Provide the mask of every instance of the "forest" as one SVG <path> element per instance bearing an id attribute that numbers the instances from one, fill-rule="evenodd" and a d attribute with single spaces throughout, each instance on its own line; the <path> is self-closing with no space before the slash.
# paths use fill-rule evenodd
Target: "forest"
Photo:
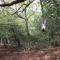
<path id="1" fill-rule="evenodd" d="M 22 49 L 23 47 L 23 49 L 36 48 L 34 47 L 41 48 L 47 48 L 56 47 L 60 47 L 60 0 L 0 0 L 0 47 L 6 47 L 4 48 L 13 47 L 17 47 Z"/>

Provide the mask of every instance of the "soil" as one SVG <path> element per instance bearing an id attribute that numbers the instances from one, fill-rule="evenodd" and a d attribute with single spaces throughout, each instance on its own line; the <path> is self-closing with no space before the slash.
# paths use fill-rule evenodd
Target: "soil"
<path id="1" fill-rule="evenodd" d="M 49 48 L 39 49 L 35 48 L 26 50 L 22 50 L 18 48 L 0 48 L 0 60 L 60 60 L 60 47 L 56 47 L 58 48 Z"/>

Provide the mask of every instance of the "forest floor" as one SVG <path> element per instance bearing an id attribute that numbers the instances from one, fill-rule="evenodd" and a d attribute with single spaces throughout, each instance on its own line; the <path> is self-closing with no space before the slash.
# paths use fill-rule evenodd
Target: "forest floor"
<path id="1" fill-rule="evenodd" d="M 56 47 L 58 48 L 48 48 L 40 49 L 36 48 L 35 50 L 35 48 L 28 50 L 23 50 L 16 48 L 11 48 L 13 49 L 8 48 L 10 49 L 7 49 L 3 48 L 5 49 L 0 49 L 0 60 L 60 60 L 60 47 Z"/>

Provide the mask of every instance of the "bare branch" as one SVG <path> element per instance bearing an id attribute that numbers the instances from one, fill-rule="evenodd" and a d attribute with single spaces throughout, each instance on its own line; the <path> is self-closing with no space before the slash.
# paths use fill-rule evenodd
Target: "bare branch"
<path id="1" fill-rule="evenodd" d="M 35 1 L 35 0 L 32 1 L 30 1 L 28 4 L 23 4 L 20 8 L 19 6 L 18 10 L 16 10 L 13 14 L 17 13 L 18 12 L 19 8 L 20 10 L 23 5 L 26 5 L 25 8 L 24 7 L 22 11 L 21 11 L 22 13 L 25 9 L 26 8 L 32 3 L 33 3 L 33 1 Z"/>
<path id="2" fill-rule="evenodd" d="M 34 1 L 30 1 L 25 7 L 25 9 L 24 7 L 22 12 L 32 3 L 36 0 L 32 0 Z"/>
<path id="3" fill-rule="evenodd" d="M 22 16 L 18 14 L 16 14 L 18 17 L 25 20 L 26 19 Z"/>
<path id="4" fill-rule="evenodd" d="M 13 14 L 17 13 L 23 6 L 24 5 L 26 4 L 22 4 L 18 9 L 19 10 L 16 10 Z"/>
<path id="5" fill-rule="evenodd" d="M 20 3 L 26 1 L 24 0 L 18 0 L 14 1 L 10 2 L 12 3 L 8 3 L 0 4 L 1 7 L 9 6 Z"/>

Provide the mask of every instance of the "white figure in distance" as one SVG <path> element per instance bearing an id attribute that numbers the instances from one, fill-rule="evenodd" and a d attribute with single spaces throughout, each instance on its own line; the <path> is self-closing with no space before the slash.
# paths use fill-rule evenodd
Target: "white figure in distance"
<path id="1" fill-rule="evenodd" d="M 43 23 L 42 24 L 42 28 L 41 26 L 42 32 L 45 32 L 46 28 L 46 21 L 45 19 Z"/>

